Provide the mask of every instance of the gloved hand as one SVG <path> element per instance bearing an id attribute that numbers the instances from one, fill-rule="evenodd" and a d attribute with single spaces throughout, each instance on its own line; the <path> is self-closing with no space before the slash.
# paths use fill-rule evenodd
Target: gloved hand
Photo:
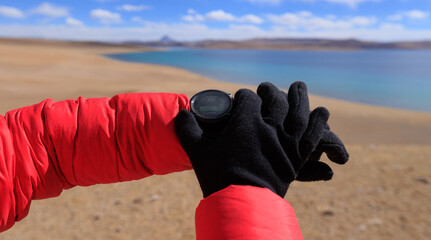
<path id="1" fill-rule="evenodd" d="M 305 109 L 304 96 L 296 97 L 289 97 L 289 102 L 294 106 L 293 110 L 289 111 L 289 105 L 285 94 L 272 86 L 263 84 L 257 91 L 264 101 L 263 106 L 261 98 L 251 91 L 243 89 L 238 91 L 235 96 L 235 100 L 231 116 L 225 127 L 217 137 L 208 134 L 201 128 L 192 114 L 184 110 L 179 113 L 175 120 L 176 131 L 182 145 L 189 156 L 205 197 L 230 185 L 249 185 L 268 188 L 283 198 L 289 185 L 295 178 L 313 150 L 319 158 L 319 151 L 324 149 L 315 149 L 328 129 L 327 120 L 329 114 L 325 108 L 318 108 L 310 114 L 308 108 L 308 95 Z M 308 177 L 315 171 L 320 172 L 322 165 L 316 160 L 317 164 L 311 164 L 310 170 L 306 171 L 304 175 Z M 304 117 L 304 113 L 308 114 Z"/>
<path id="2" fill-rule="evenodd" d="M 339 164 L 343 164 L 348 161 L 349 155 L 342 141 L 331 131 L 326 121 L 329 116 L 329 112 L 323 107 L 315 109 L 310 115 L 308 94 L 306 85 L 302 82 L 295 82 L 290 87 L 287 95 L 270 83 L 262 83 L 258 88 L 257 93 L 263 99 L 262 111 L 267 115 L 273 114 L 276 119 L 275 113 L 280 112 L 279 108 L 284 106 L 285 98 L 288 102 L 288 113 L 283 122 L 283 126 L 278 127 L 280 141 L 281 141 L 286 153 L 291 160 L 296 169 L 300 169 L 295 180 L 304 181 L 331 180 L 333 174 L 332 169 L 326 164 L 319 161 L 323 152 L 325 152 L 330 160 Z M 311 124 L 324 124 L 324 127 L 321 126 L 317 127 L 318 131 L 308 131 Z M 321 115 L 321 117 L 314 117 L 315 113 Z M 316 119 L 323 119 L 327 119 L 324 121 L 316 121 Z"/>

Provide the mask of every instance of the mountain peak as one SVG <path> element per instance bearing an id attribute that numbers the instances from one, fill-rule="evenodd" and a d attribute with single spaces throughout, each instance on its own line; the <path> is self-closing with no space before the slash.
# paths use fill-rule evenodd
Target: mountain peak
<path id="1" fill-rule="evenodd" d="M 167 35 L 163 36 L 159 41 L 161 43 L 175 43 L 176 41 L 171 38 Z"/>

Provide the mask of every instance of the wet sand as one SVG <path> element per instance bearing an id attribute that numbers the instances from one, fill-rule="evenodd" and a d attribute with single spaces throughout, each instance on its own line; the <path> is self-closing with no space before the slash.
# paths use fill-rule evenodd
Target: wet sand
<path id="1" fill-rule="evenodd" d="M 345 142 L 351 156 L 350 160 L 344 167 L 329 163 L 335 171 L 334 179 L 328 182 L 302 183 L 296 182 L 291 185 L 286 198 L 294 207 L 305 239 L 427 239 L 431 234 L 431 162 L 431 114 L 385 108 L 348 102 L 315 96 L 311 96 L 311 107 L 324 106 L 331 111 L 330 126 Z M 9 110 L 37 103 L 49 97 L 55 100 L 72 99 L 79 97 L 110 97 L 120 93 L 135 92 L 169 92 L 184 93 L 190 96 L 200 90 L 211 88 L 221 89 L 233 93 L 239 88 L 246 87 L 255 90 L 257 86 L 247 86 L 216 81 L 177 68 L 144 64 L 127 63 L 105 58 L 101 54 L 130 51 L 147 50 L 130 47 L 32 40 L 0 39 L 0 114 L 5 114 Z M 33 201 L 29 216 L 1 235 L 0 240 L 24 239 L 194 239 L 194 211 L 201 198 L 200 190 L 192 170 L 163 176 L 156 176 L 133 182 L 75 188 L 64 192 L 59 198 Z"/>

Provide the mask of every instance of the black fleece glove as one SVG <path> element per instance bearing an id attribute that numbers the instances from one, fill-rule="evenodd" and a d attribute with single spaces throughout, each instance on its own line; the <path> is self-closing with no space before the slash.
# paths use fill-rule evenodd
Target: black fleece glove
<path id="1" fill-rule="evenodd" d="M 261 107 L 261 100 L 253 91 L 242 89 L 236 93 L 231 115 L 226 125 L 217 136 L 209 135 L 201 128 L 193 115 L 186 110 L 182 110 L 175 119 L 175 126 L 180 142 L 190 158 L 191 162 L 200 184 L 204 197 L 232 185 L 249 185 L 268 188 L 280 195 L 286 191 L 285 179 L 279 179 L 283 172 L 292 172 L 292 167 L 278 139 L 276 129 L 264 121 L 260 111 Z"/>
<path id="2" fill-rule="evenodd" d="M 302 118 L 302 107 L 294 111 L 289 111 L 289 105 L 285 94 L 274 87 L 276 91 L 263 85 L 258 92 L 264 101 L 263 106 L 261 98 L 249 90 L 242 89 L 236 93 L 231 116 L 225 127 L 218 136 L 206 134 L 206 130 L 201 128 L 192 114 L 184 110 L 179 113 L 175 120 L 176 131 L 182 145 L 189 156 L 205 197 L 230 185 L 249 185 L 268 188 L 283 198 L 286 193 L 288 186 L 296 177 L 300 169 L 319 143 L 327 126 L 326 122 L 329 115 L 326 109 L 318 108 L 310 114 L 308 109 L 307 118 Z M 288 119 L 295 124 L 287 126 L 294 129 L 296 124 L 301 130 L 290 136 L 284 129 Z M 294 106 L 302 106 L 299 101 L 303 98 L 289 98 Z M 316 169 L 313 164 L 312 171 L 307 171 L 308 175 Z M 305 125 L 305 131 L 302 130 Z"/>
<path id="3" fill-rule="evenodd" d="M 282 117 L 274 115 L 282 110 L 278 109 L 284 107 L 287 98 L 288 104 L 288 112 L 282 126 L 277 126 L 279 139 L 285 150 L 295 169 L 299 170 L 297 173 L 296 180 L 305 181 L 330 180 L 333 175 L 332 169 L 326 164 L 319 161 L 323 152 L 325 152 L 330 160 L 339 164 L 345 164 L 348 160 L 349 156 L 342 142 L 330 129 L 327 120 L 329 117 L 329 112 L 323 107 L 317 108 L 310 114 L 307 88 L 304 82 L 296 82 L 291 85 L 287 95 L 270 83 L 262 83 L 258 88 L 257 93 L 263 99 L 262 110 L 267 115 L 274 114 L 273 118 Z"/>

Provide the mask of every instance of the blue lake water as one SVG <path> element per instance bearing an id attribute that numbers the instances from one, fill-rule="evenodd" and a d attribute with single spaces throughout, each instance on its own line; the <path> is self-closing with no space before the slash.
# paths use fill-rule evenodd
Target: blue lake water
<path id="1" fill-rule="evenodd" d="M 286 51 L 264 50 L 216 50 L 175 48 L 167 51 L 118 54 L 106 55 L 117 60 L 165 65 L 182 68 L 217 80 L 258 85 L 260 82 L 269 81 L 282 88 L 288 88 L 292 82 L 300 80 L 306 82 L 310 93 L 340 99 L 378 105 L 421 111 L 431 112 L 431 51 L 403 50 L 334 51 Z"/>

